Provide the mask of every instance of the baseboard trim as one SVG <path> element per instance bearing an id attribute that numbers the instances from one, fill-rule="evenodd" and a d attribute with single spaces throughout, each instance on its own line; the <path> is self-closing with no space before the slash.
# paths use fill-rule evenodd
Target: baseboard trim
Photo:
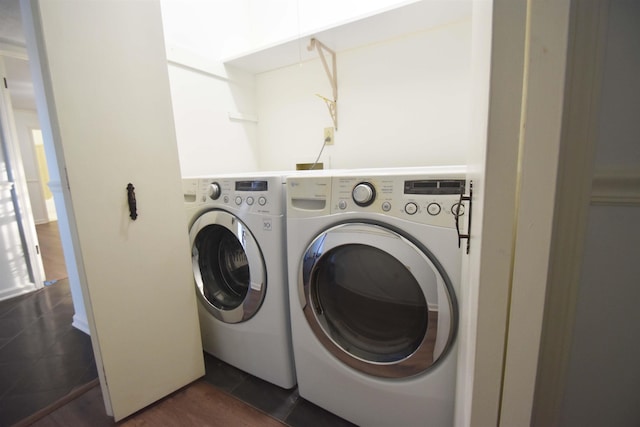
<path id="1" fill-rule="evenodd" d="M 0 301 L 2 301 L 17 297 L 26 294 L 39 290 L 34 283 L 27 283 L 32 286 L 30 286 L 24 285 L 26 286 L 15 286 L 9 289 L 4 290 L 0 292 Z"/>
<path id="2" fill-rule="evenodd" d="M 87 319 L 85 318 L 80 317 L 76 314 L 74 314 L 73 319 L 72 326 L 90 336 L 90 330 Z"/>
<path id="3" fill-rule="evenodd" d="M 632 169 L 608 170 L 596 171 L 592 182 L 591 201 L 591 205 L 624 206 L 640 206 L 640 168 L 640 167 Z"/>

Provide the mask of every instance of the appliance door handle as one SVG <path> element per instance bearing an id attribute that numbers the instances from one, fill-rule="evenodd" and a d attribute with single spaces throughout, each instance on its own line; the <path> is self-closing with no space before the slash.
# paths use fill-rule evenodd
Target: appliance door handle
<path id="1" fill-rule="evenodd" d="M 467 196 L 464 195 L 464 190 L 461 191 L 459 202 L 457 203 L 455 211 L 451 213 L 453 213 L 455 220 L 455 224 L 458 237 L 458 247 L 461 248 L 461 239 L 466 239 L 467 243 L 466 248 L 466 252 L 468 255 L 470 248 L 470 235 L 472 215 L 472 206 L 473 184 L 471 180 L 469 183 L 469 195 Z M 466 234 L 461 234 L 460 229 L 459 221 L 460 215 L 460 210 L 462 206 L 463 201 L 469 201 L 468 216 L 468 226 Z"/>
<path id="2" fill-rule="evenodd" d="M 136 220 L 138 216 L 137 211 L 137 205 L 135 193 L 135 187 L 131 184 L 133 183 L 129 183 L 126 188 L 127 190 L 127 197 L 129 210 L 130 214 L 130 218 L 133 220 Z"/>

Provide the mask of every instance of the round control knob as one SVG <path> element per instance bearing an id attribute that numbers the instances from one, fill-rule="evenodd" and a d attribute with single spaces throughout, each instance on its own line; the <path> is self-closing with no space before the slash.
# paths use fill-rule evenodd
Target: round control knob
<path id="1" fill-rule="evenodd" d="M 249 206 L 250 204 L 250 206 L 254 204 L 254 198 L 252 196 L 248 196 L 250 197 L 247 197 L 246 201 Z"/>
<path id="2" fill-rule="evenodd" d="M 430 215 L 434 216 L 438 215 L 441 211 L 441 207 L 438 203 L 432 202 L 434 203 L 430 203 L 427 207 L 427 211 Z"/>
<path id="3" fill-rule="evenodd" d="M 417 207 L 416 203 L 410 202 L 405 205 L 405 212 L 410 215 L 414 215 L 417 211 L 418 209 L 418 205 Z"/>
<path id="4" fill-rule="evenodd" d="M 459 203 L 454 203 L 451 208 L 451 211 L 453 215 L 457 215 L 460 216 L 464 215 L 465 211 L 465 207 L 463 204 Z"/>
<path id="5" fill-rule="evenodd" d="M 216 182 L 214 182 L 210 184 L 209 189 L 209 196 L 212 200 L 216 200 L 220 197 L 221 193 L 221 189 L 219 184 Z"/>
<path id="6" fill-rule="evenodd" d="M 363 182 L 358 184 L 353 188 L 352 193 L 352 197 L 354 201 L 358 206 L 365 207 L 371 205 L 375 199 L 376 195 L 375 189 L 371 183 Z"/>

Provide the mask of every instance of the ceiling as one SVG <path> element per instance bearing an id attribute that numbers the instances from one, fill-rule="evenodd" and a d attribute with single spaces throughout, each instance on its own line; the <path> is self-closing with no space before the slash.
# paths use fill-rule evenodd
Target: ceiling
<path id="1" fill-rule="evenodd" d="M 20 9 L 20 0 L 0 0 L 0 52 L 3 56 L 6 72 L 7 83 L 11 97 L 12 104 L 15 109 L 28 109 L 35 110 L 36 108 L 33 86 L 28 62 L 24 59 L 26 55 L 26 43 L 22 25 Z"/>

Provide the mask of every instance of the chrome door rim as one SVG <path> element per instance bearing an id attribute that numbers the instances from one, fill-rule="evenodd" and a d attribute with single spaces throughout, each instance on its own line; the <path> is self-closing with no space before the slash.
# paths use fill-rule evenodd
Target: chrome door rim
<path id="1" fill-rule="evenodd" d="M 213 210 L 201 214 L 192 225 L 189 232 L 192 260 L 192 266 L 197 296 L 204 307 L 216 318 L 226 323 L 238 323 L 248 320 L 256 314 L 264 300 L 266 289 L 266 270 L 263 255 L 257 242 L 248 228 L 235 216 L 225 211 Z M 194 246 L 198 235 L 204 228 L 211 225 L 222 226 L 234 235 L 243 248 L 248 261 L 250 276 L 250 283 L 246 296 L 240 305 L 232 309 L 227 310 L 214 306 L 204 295 L 204 284 L 200 270 L 198 249 Z"/>
<path id="2" fill-rule="evenodd" d="M 386 224 L 367 222 L 347 222 L 332 227 L 319 234 L 306 249 L 300 264 L 298 288 L 300 301 L 305 317 L 315 336 L 329 352 L 347 365 L 361 372 L 379 377 L 390 378 L 402 378 L 417 375 L 427 371 L 435 366 L 447 355 L 454 341 L 458 322 L 458 308 L 454 290 L 446 271 L 429 250 L 423 245 L 402 235 L 399 230 Z M 440 310 L 444 309 L 449 321 L 445 344 L 439 353 L 434 355 L 433 346 L 427 345 L 427 336 L 433 338 L 436 331 L 429 329 L 433 328 L 432 321 L 428 321 L 427 330 L 418 348 L 409 356 L 394 362 L 376 362 L 359 358 L 350 353 L 336 342 L 326 331 L 312 303 L 312 278 L 319 261 L 329 251 L 342 245 L 358 243 L 379 248 L 405 264 L 409 264 L 409 269 L 425 294 L 424 286 L 419 277 L 421 269 L 429 269 L 436 274 L 438 290 L 438 294 L 446 295 L 447 303 L 439 306 Z M 432 360 L 425 365 L 424 360 Z"/>

